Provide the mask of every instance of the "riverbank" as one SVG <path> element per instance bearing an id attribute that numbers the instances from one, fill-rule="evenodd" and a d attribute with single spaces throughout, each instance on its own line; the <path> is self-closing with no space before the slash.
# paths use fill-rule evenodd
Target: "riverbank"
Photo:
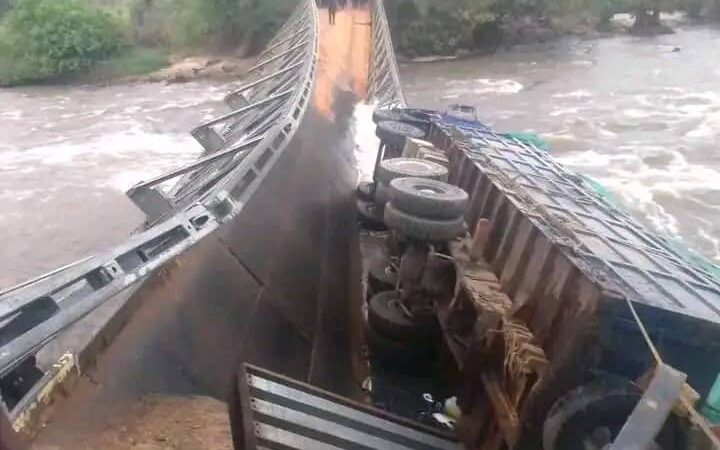
<path id="1" fill-rule="evenodd" d="M 199 80 L 216 80 L 221 81 L 238 79 L 245 75 L 252 66 L 256 58 L 249 58 L 232 55 L 199 55 L 195 56 L 174 56 L 166 57 L 165 62 L 162 66 L 136 73 L 129 70 L 119 71 L 105 70 L 102 65 L 93 70 L 81 81 L 90 84 L 108 84 L 141 82 L 158 83 L 184 83 Z"/>
<path id="2" fill-rule="evenodd" d="M 86 72 L 75 76 L 32 83 L 37 86 L 110 85 L 130 83 L 184 83 L 200 80 L 232 81 L 242 78 L 255 62 L 255 57 L 242 57 L 229 54 L 217 54 L 188 56 L 182 55 L 168 55 L 163 51 L 155 49 L 133 49 L 127 53 L 98 63 Z M 13 87 L 13 85 L 4 86 L 0 82 L 0 89 Z"/>
<path id="3" fill-rule="evenodd" d="M 478 13 L 471 10 L 455 10 L 450 7 L 443 9 L 436 7 L 407 11 L 407 3 L 403 3 L 394 13 L 390 13 L 396 52 L 402 61 L 430 62 L 439 60 L 491 54 L 500 49 L 553 42 L 566 37 L 576 37 L 587 40 L 620 35 L 653 36 L 670 33 L 676 28 L 698 23 L 704 23 L 705 19 L 692 16 L 685 11 L 663 12 L 649 16 L 648 20 L 636 20 L 635 13 L 614 13 L 603 17 L 596 11 L 589 10 L 555 11 L 551 8 L 547 10 L 522 13 Z"/>

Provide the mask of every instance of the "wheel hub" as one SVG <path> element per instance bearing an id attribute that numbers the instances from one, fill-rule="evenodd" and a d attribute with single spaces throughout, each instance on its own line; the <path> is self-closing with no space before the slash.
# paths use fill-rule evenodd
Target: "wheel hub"
<path id="1" fill-rule="evenodd" d="M 591 433 L 584 439 L 583 444 L 584 450 L 604 450 L 609 448 L 612 443 L 612 434 L 610 428 L 603 426 L 594 428 Z"/>

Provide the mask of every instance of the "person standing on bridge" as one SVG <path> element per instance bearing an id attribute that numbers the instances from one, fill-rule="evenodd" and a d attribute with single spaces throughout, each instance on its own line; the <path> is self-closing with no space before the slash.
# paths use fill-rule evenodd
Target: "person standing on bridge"
<path id="1" fill-rule="evenodd" d="M 337 0 L 327 0 L 328 11 L 329 17 L 329 24 L 334 26 L 335 22 L 335 18 L 337 10 L 338 4 L 337 5 Z"/>

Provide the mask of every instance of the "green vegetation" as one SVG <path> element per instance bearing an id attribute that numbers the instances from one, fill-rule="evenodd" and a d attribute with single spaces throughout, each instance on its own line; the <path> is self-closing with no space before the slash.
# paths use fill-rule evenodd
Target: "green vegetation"
<path id="1" fill-rule="evenodd" d="M 157 46 L 174 50 L 172 51 L 199 49 L 222 50 L 244 48 L 249 53 L 258 52 L 284 22 L 297 4 L 299 0 L 132 0 L 129 7 L 131 27 L 134 40 L 146 46 Z"/>
<path id="2" fill-rule="evenodd" d="M 99 9 L 82 0 L 22 0 L 8 13 L 3 25 L 1 51 L 7 61 L 2 65 L 6 83 L 27 82 L 67 77 L 83 71 L 90 67 L 94 62 L 107 57 L 118 51 L 122 46 L 122 35 L 118 24 L 110 14 Z"/>
<path id="3" fill-rule="evenodd" d="M 0 85 L 20 84 L 70 79 L 89 72 L 108 78 L 140 74 L 156 70 L 167 64 L 169 53 L 186 54 L 229 51 L 253 54 L 259 51 L 288 17 L 299 0 L 0 0 Z"/>
<path id="4" fill-rule="evenodd" d="M 571 32 L 588 34 L 608 28 L 610 20 L 615 13 L 629 13 L 635 16 L 635 26 L 629 31 L 640 34 L 653 34 L 672 31 L 660 23 L 659 16 L 660 11 L 684 10 L 691 17 L 720 18 L 720 0 L 447 0 L 440 2 L 429 0 L 385 0 L 398 51 L 406 56 L 451 55 L 464 51 L 493 51 L 501 45 L 542 42 L 560 34 Z"/>

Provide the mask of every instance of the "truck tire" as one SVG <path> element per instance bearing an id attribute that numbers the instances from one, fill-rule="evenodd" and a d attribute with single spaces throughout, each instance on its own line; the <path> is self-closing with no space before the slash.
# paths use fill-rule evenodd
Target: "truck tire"
<path id="1" fill-rule="evenodd" d="M 371 326 L 366 326 L 366 337 L 370 355 L 371 361 L 376 361 L 384 365 L 401 369 L 410 367 L 414 368 L 421 365 L 429 365 L 434 355 L 434 348 L 429 345 L 416 345 L 394 340 L 383 336 Z"/>
<path id="2" fill-rule="evenodd" d="M 360 182 L 356 189 L 356 194 L 358 198 L 364 200 L 368 201 L 372 201 L 374 198 L 375 187 L 375 183 L 371 182 Z"/>
<path id="3" fill-rule="evenodd" d="M 390 200 L 390 190 L 388 185 L 384 183 L 377 183 L 375 190 L 375 194 L 374 199 L 377 204 L 383 206 Z"/>
<path id="4" fill-rule="evenodd" d="M 415 238 L 424 241 L 439 242 L 450 241 L 460 236 L 465 233 L 464 221 L 464 217 L 458 217 L 454 219 L 435 219 L 427 218 L 411 215 L 397 208 L 392 201 L 385 205 L 384 217 L 384 221 L 387 227 L 391 228 L 409 237 Z"/>
<path id="5" fill-rule="evenodd" d="M 421 281 L 421 285 L 425 292 L 434 297 L 446 300 L 452 297 L 454 293 L 457 275 L 454 261 L 436 254 L 430 254 L 427 259 Z"/>
<path id="6" fill-rule="evenodd" d="M 400 295 L 399 291 L 392 290 L 375 294 L 369 301 L 368 310 L 368 322 L 370 326 L 382 336 L 393 340 L 405 343 L 425 343 L 430 341 L 435 331 L 435 322 L 426 321 L 419 323 L 413 321 L 411 317 L 406 316 L 400 305 Z"/>
<path id="7" fill-rule="evenodd" d="M 433 110 L 418 108 L 406 108 L 401 111 L 406 115 L 412 117 L 417 120 L 426 122 L 430 122 L 433 120 L 442 120 L 442 115 L 438 112 Z"/>
<path id="8" fill-rule="evenodd" d="M 383 217 L 382 208 L 379 207 L 373 202 L 360 199 L 357 199 L 357 208 L 359 221 L 364 227 L 373 230 L 377 230 L 381 231 L 386 229 Z"/>
<path id="9" fill-rule="evenodd" d="M 376 135 L 382 142 L 391 147 L 396 148 L 398 147 L 403 148 L 406 138 L 424 139 L 426 136 L 426 130 L 416 124 L 411 124 L 404 121 L 382 121 L 377 124 Z"/>
<path id="10" fill-rule="evenodd" d="M 397 108 L 376 108 L 373 113 L 372 119 L 375 124 L 379 124 L 381 122 L 401 122 L 416 126 L 426 132 L 429 124 L 429 120 L 427 115 L 423 115 L 422 110 L 412 110 Z"/>
<path id="11" fill-rule="evenodd" d="M 393 108 L 376 108 L 373 112 L 372 119 L 374 123 L 378 124 L 379 122 L 390 121 L 402 121 L 405 116 L 401 109 Z"/>
<path id="12" fill-rule="evenodd" d="M 591 443 L 597 447 L 602 448 L 613 441 L 642 396 L 642 392 L 632 383 L 620 380 L 604 380 L 576 388 L 556 401 L 548 413 L 544 423 L 542 441 L 544 450 L 574 450 L 588 448 L 585 443 Z M 686 448 L 683 443 L 686 439 L 681 435 L 676 416 L 671 415 L 663 428 L 655 439 L 655 448 L 663 450 L 682 450 Z"/>
<path id="13" fill-rule="evenodd" d="M 401 119 L 401 121 L 414 125 L 422 129 L 425 133 L 425 137 L 426 139 L 431 129 L 431 124 L 433 120 L 441 120 L 442 116 L 437 112 L 432 110 L 415 108 L 406 108 L 401 110 L 406 119 Z"/>
<path id="14" fill-rule="evenodd" d="M 409 177 L 407 178 L 396 178 L 390 182 L 390 197 L 396 207 L 410 214 L 428 218 L 447 219 L 457 218 L 464 215 L 469 201 L 469 195 L 460 188 L 440 181 L 420 178 Z"/>
<path id="15" fill-rule="evenodd" d="M 370 298 L 376 294 L 387 291 L 393 290 L 396 288 L 397 280 L 397 274 L 385 257 L 381 256 L 377 256 L 369 260 L 368 277 L 368 289 L 371 294 L 368 298 Z"/>
<path id="16" fill-rule="evenodd" d="M 392 158 L 382 161 L 378 166 L 376 175 L 378 182 L 384 183 L 388 183 L 397 178 L 413 177 L 446 181 L 448 174 L 448 169 L 440 164 L 416 158 Z"/>

